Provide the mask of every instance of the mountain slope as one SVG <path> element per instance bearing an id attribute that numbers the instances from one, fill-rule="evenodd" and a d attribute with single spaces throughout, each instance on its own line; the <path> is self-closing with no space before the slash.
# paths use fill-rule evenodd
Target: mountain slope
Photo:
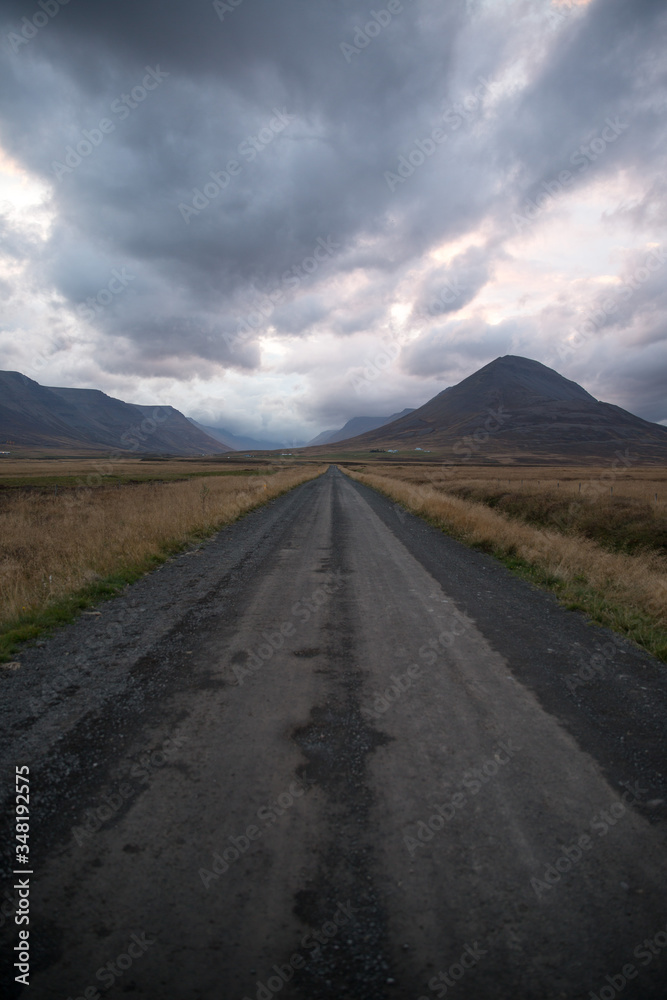
<path id="1" fill-rule="evenodd" d="M 193 426 L 184 414 L 170 405 L 153 406 L 149 405 L 137 404 L 136 408 L 146 415 L 149 422 L 153 420 L 157 423 L 162 450 L 174 453 L 223 453 L 233 449 L 213 436 Z"/>
<path id="2" fill-rule="evenodd" d="M 169 406 L 144 406 L 125 403 L 98 390 L 45 387 L 19 372 L 0 372 L 0 442 L 14 448 L 60 448 L 95 451 L 113 449 L 138 453 L 205 454 L 224 452 L 225 448 L 195 427 L 177 410 Z"/>
<path id="3" fill-rule="evenodd" d="M 0 443 L 12 446 L 52 446 L 79 447 L 93 444 L 93 439 L 81 429 L 76 428 L 77 414 L 75 409 L 48 389 L 18 372 L 4 372 L 0 373 Z"/>
<path id="4" fill-rule="evenodd" d="M 339 432 L 335 429 L 331 429 L 321 432 L 305 446 L 310 447 L 327 443 L 332 437 Z"/>
<path id="5" fill-rule="evenodd" d="M 438 451 L 438 456 L 451 461 L 545 461 L 582 462 L 614 460 L 616 451 L 630 449 L 630 460 L 667 462 L 667 428 L 644 420 L 614 405 L 598 401 L 580 386 L 538 362 L 515 356 L 506 356 L 497 359 L 456 385 L 443 391 L 414 412 L 380 428 L 345 442 L 351 450 L 395 447 L 402 451 L 422 447 Z"/>

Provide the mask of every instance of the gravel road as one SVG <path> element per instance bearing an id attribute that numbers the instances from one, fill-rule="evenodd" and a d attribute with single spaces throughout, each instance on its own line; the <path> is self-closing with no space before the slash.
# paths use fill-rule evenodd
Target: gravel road
<path id="1" fill-rule="evenodd" d="M 0 930 L 7 997 L 94 999 L 127 993 L 156 1000 L 453 998 L 457 1000 L 662 999 L 667 995 L 667 775 L 666 760 L 667 670 L 657 661 L 512 575 L 490 557 L 469 550 L 333 468 L 168 563 L 48 640 L 20 653 L 21 669 L 1 671 L 0 743 L 5 843 Z M 11 953 L 16 940 L 12 814 L 15 765 L 30 767 L 30 987 L 15 984 Z"/>

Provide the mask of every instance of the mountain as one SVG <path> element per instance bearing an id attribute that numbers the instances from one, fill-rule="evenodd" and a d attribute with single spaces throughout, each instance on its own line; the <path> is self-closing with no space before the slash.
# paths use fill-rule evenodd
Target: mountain
<path id="1" fill-rule="evenodd" d="M 220 443 L 193 426 L 181 412 L 170 406 L 153 406 L 128 404 L 98 390 L 73 388 L 45 387 L 18 372 L 0 372 L 0 445 L 11 448 L 51 448 L 96 451 L 112 449 L 137 453 L 166 453 L 186 455 L 220 453 L 226 450 Z"/>
<path id="2" fill-rule="evenodd" d="M 227 450 L 247 451 L 250 450 L 274 450 L 287 447 L 279 442 L 268 440 L 256 439 L 245 436 L 238 436 L 233 434 L 224 428 L 212 427 L 200 424 L 192 418 L 188 418 L 194 425 L 215 439 L 227 445 Z"/>
<path id="3" fill-rule="evenodd" d="M 667 462 L 667 427 L 644 420 L 615 405 L 598 401 L 579 385 L 539 362 L 516 356 L 504 356 L 488 364 L 455 386 L 447 388 L 415 411 L 375 430 L 344 442 L 348 450 L 363 451 L 373 448 L 396 448 L 403 452 L 420 448 L 436 452 L 438 459 L 457 462 L 567 462 L 584 464 L 610 462 L 629 449 L 629 461 Z"/>
<path id="4" fill-rule="evenodd" d="M 411 408 L 407 408 L 402 411 L 387 417 L 372 417 L 362 416 L 351 418 L 343 427 L 338 430 L 324 431 L 309 443 L 308 446 L 314 446 L 320 444 L 333 444 L 372 431 L 411 413 L 415 411 Z"/>
<path id="5" fill-rule="evenodd" d="M 306 446 L 309 447 L 327 443 L 333 435 L 337 434 L 339 432 L 335 429 L 331 429 L 322 432 L 309 442 L 308 442 Z"/>

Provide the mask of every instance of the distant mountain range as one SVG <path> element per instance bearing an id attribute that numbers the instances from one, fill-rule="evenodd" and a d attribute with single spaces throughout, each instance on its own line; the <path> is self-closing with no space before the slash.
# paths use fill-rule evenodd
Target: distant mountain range
<path id="1" fill-rule="evenodd" d="M 667 427 L 646 421 L 615 405 L 600 402 L 577 384 L 534 360 L 507 355 L 492 362 L 451 388 L 447 388 L 416 410 L 407 409 L 388 417 L 353 417 L 340 430 L 323 432 L 307 447 L 309 456 L 325 455 L 335 443 L 337 452 L 368 452 L 372 450 L 431 453 L 431 461 L 471 462 L 532 462 L 598 464 L 612 461 L 667 463 Z M 137 454 L 167 454 L 190 455 L 219 454 L 235 450 L 259 452 L 285 449 L 276 442 L 232 435 L 225 429 L 200 425 L 171 406 L 133 405 L 92 389 L 45 387 L 18 372 L 0 372 L 0 450 L 57 449 L 97 454 L 111 450 Z"/>
<path id="2" fill-rule="evenodd" d="M 10 450 L 18 448 L 53 448 L 95 452 L 115 450 L 139 454 L 158 453 L 189 455 L 221 453 L 229 449 L 193 425 L 181 412 L 170 406 L 133 405 L 92 389 L 44 387 L 19 372 L 0 372 L 0 448 Z"/>
<path id="3" fill-rule="evenodd" d="M 619 451 L 632 463 L 636 461 L 667 462 L 667 427 L 644 420 L 614 405 L 598 401 L 579 385 L 536 361 L 516 356 L 504 356 L 488 364 L 455 386 L 447 388 L 418 409 L 377 429 L 345 441 L 336 451 L 369 451 L 374 448 L 406 450 L 428 450 L 436 453 L 439 461 L 482 463 L 487 461 L 596 463 L 613 461 Z"/>
<path id="4" fill-rule="evenodd" d="M 216 440 L 226 445 L 228 450 L 246 451 L 251 450 L 273 450 L 287 447 L 286 445 L 274 440 L 264 440 L 243 436 L 238 436 L 233 434 L 225 428 L 211 427 L 206 425 L 202 425 L 192 418 L 188 418 L 193 424 L 205 433 Z"/>
<path id="5" fill-rule="evenodd" d="M 411 408 L 407 408 L 402 411 L 387 417 L 374 417 L 362 416 L 351 418 L 341 429 L 324 431 L 306 445 L 311 446 L 336 443 L 374 430 L 415 411 Z"/>

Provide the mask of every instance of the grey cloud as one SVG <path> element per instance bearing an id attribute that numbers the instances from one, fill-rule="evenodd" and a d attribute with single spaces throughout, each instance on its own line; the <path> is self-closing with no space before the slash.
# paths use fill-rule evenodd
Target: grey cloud
<path id="1" fill-rule="evenodd" d="M 607 286 L 587 303 L 581 303 L 579 313 L 574 324 L 577 331 L 577 340 L 583 340 L 613 330 L 618 330 L 626 334 L 630 343 L 642 344 L 661 339 L 667 339 L 664 322 L 667 306 L 667 249 L 659 246 L 630 252 L 626 254 L 615 283 Z"/>
<path id="2" fill-rule="evenodd" d="M 439 374 L 448 376 L 475 361 L 471 370 L 496 357 L 514 352 L 514 346 L 524 324 L 519 321 L 508 321 L 493 327 L 480 320 L 452 321 L 444 326 L 434 329 L 414 343 L 403 349 L 401 356 L 401 366 L 408 374 L 425 376 Z"/>
<path id="3" fill-rule="evenodd" d="M 439 267 L 431 271 L 427 276 L 420 291 L 414 310 L 416 316 L 437 316 L 442 314 L 458 312 L 473 299 L 489 280 L 492 264 L 489 258 L 492 254 L 485 248 L 474 246 L 454 257 L 448 265 Z"/>
<path id="4" fill-rule="evenodd" d="M 33 260 L 25 280 L 56 290 L 73 308 L 102 288 L 113 268 L 126 265 L 138 279 L 95 317 L 98 362 L 107 372 L 176 373 L 182 356 L 181 377 L 231 368 L 251 372 L 261 363 L 256 339 L 269 324 L 288 337 L 327 332 L 341 338 L 341 367 L 346 363 L 347 339 L 362 331 L 384 332 L 395 288 L 433 247 L 483 231 L 486 247 L 469 249 L 413 287 L 414 322 L 424 333 L 404 354 L 405 371 L 421 379 L 461 369 L 472 359 L 489 360 L 522 340 L 536 357 L 547 329 L 556 330 L 555 315 L 535 317 L 532 334 L 526 320 L 457 332 L 440 318 L 476 301 L 516 230 L 511 220 L 566 168 L 573 174 L 572 188 L 625 170 L 646 191 L 638 203 L 623 210 L 640 227 L 664 222 L 664 185 L 659 182 L 666 64 L 660 41 L 667 16 L 664 3 L 653 0 L 596 0 L 551 32 L 525 0 L 497 6 L 412 0 L 348 62 L 340 49 L 371 16 L 355 3 L 332 0 L 245 0 L 221 21 L 211 2 L 105 0 L 69 3 L 14 54 L 5 38 L 32 9 L 20 0 L 5 0 L 0 18 L 7 56 L 0 63 L 0 110 L 4 148 L 35 174 L 53 185 L 54 228 L 37 250 L 27 235 L 7 234 L 8 250 Z M 667 303 L 649 284 L 613 323 L 638 340 L 654 337 L 664 319 Z M 231 345 L 256 291 L 263 295 L 278 287 L 286 293 L 260 329 Z M 115 127 L 58 182 L 51 167 L 99 125 L 104 116 Z M 581 145 L 593 143 L 616 115 L 630 124 L 583 170 L 571 160 Z M 340 247 L 316 271 L 287 287 L 283 278 L 331 234 Z M 132 107 L 121 103 L 156 66 L 169 75 Z M 430 315 L 431 297 L 448 279 L 459 283 L 461 295 Z M 364 272 L 368 284 L 341 301 L 334 284 Z M 410 165 L 392 191 L 384 175 L 398 170 L 402 156 Z M 270 128 L 277 111 L 290 119 L 283 129 Z M 437 148 L 429 138 L 437 127 L 447 136 Z M 606 221 L 611 225 L 624 222 L 620 211 Z M 186 220 L 180 205 L 196 209 Z"/>
<path id="5" fill-rule="evenodd" d="M 664 231 L 667 226 L 667 180 L 662 173 L 648 180 L 649 186 L 641 198 L 633 204 L 626 204 L 612 212 L 603 213 L 603 220 L 613 227 L 619 223 L 631 222 L 637 230 L 656 229 Z"/>

